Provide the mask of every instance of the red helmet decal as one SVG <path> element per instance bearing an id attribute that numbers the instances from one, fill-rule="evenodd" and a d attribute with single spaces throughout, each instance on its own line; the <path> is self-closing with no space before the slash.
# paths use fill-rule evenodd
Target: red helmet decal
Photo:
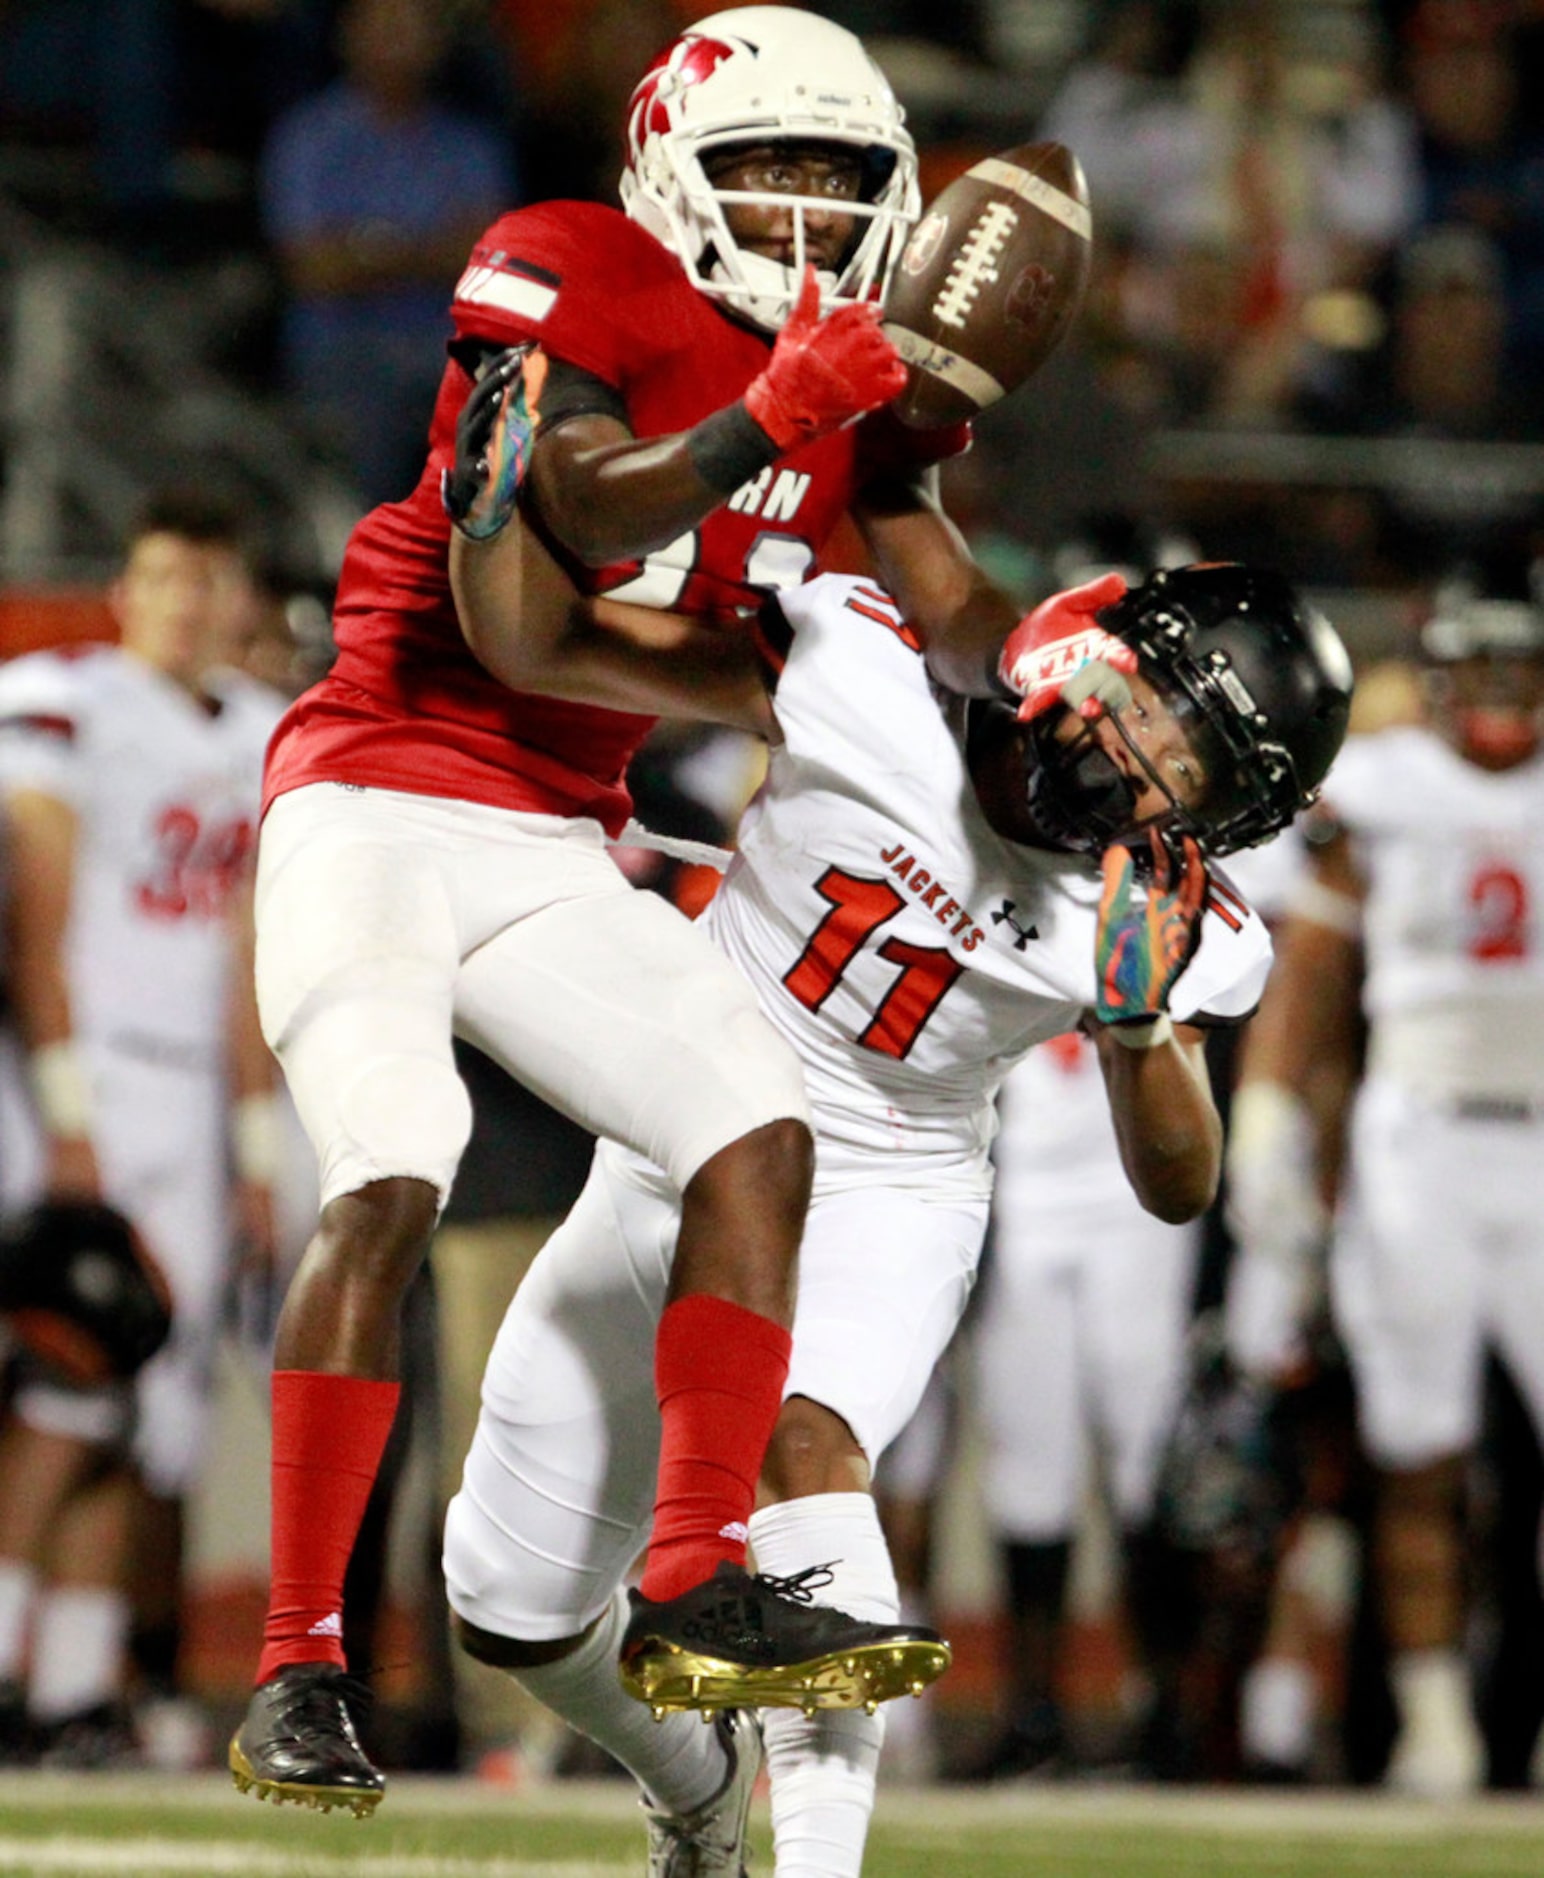
<path id="1" fill-rule="evenodd" d="M 702 82 L 739 48 L 723 41 L 689 33 L 674 41 L 655 59 L 633 91 L 629 109 L 628 126 L 628 147 L 635 154 L 649 135 L 670 130 L 668 112 L 658 97 L 662 81 L 669 74 L 678 81 L 674 89 Z"/>

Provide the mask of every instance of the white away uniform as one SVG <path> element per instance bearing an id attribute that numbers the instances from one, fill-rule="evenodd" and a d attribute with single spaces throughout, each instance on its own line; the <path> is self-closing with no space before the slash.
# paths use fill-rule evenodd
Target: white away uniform
<path id="1" fill-rule="evenodd" d="M 1015 845 L 993 832 L 976 801 L 957 723 L 941 710 L 919 651 L 887 596 L 855 579 L 828 575 L 780 598 L 794 636 L 776 693 L 783 742 L 772 750 L 767 782 L 742 822 L 739 849 L 704 921 L 803 1061 L 817 1137 L 815 1196 L 802 1246 L 789 1394 L 809 1396 L 841 1415 L 873 1462 L 907 1420 L 965 1305 L 977 1267 L 990 1192 L 994 1097 L 1003 1072 L 1034 1043 L 1067 1031 L 1095 1001 L 1094 938 L 1101 879 L 1094 861 Z M 678 1197 L 657 1169 L 602 1143 L 584 1195 L 532 1267 L 505 1320 L 486 1374 L 481 1421 L 447 1525 L 446 1570 L 452 1606 L 480 1628 L 532 1640 L 573 1635 L 601 1611 L 647 1537 L 659 1438 L 650 1359 L 673 1253 Z M 1201 946 L 1174 990 L 1174 1015 L 1242 1016 L 1256 1004 L 1270 961 L 1265 929 L 1223 886 L 1209 898 Z"/>
<path id="2" fill-rule="evenodd" d="M 236 672 L 220 673 L 209 687 L 220 708 L 208 711 L 172 680 L 120 648 L 29 654 L 0 669 L 0 786 L 42 791 L 69 804 L 77 819 L 77 852 L 66 960 L 73 1029 L 92 1082 L 92 1134 L 107 1198 L 134 1221 L 168 1279 L 175 1307 L 173 1337 L 137 1378 L 139 1458 L 155 1491 L 176 1494 L 194 1479 L 202 1442 L 205 1384 L 227 1268 L 230 1226 L 227 1214 L 226 1069 L 231 953 L 227 913 L 233 894 L 248 881 L 254 848 L 264 746 L 284 703 L 278 694 Z M 35 1145 L 6 1143 L 34 1163 Z"/>
<path id="3" fill-rule="evenodd" d="M 1478 1433 L 1482 1349 L 1493 1341 L 1527 1397 L 1536 1427 L 1544 1428 L 1544 756 L 1494 774 L 1466 762 L 1438 735 L 1423 727 L 1400 727 L 1347 742 L 1325 790 L 1326 803 L 1348 831 L 1367 891 L 1363 919 L 1368 1056 L 1351 1123 L 1350 1179 L 1337 1224 L 1331 1272 L 1337 1314 L 1355 1374 L 1364 1439 L 1379 1463 L 1407 1469 L 1470 1446 Z"/>

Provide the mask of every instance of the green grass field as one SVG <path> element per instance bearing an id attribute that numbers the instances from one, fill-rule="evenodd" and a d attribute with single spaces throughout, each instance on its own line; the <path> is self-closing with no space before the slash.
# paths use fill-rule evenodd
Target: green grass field
<path id="1" fill-rule="evenodd" d="M 504 1796 L 467 1782 L 398 1780 L 373 1821 L 259 1805 L 235 1795 L 218 1776 L 198 1776 L 167 1791 L 166 1777 L 22 1776 L 0 1777 L 0 1878 L 350 1878 L 355 1872 L 375 1878 L 640 1878 L 644 1835 L 629 1795 L 619 1783 L 561 1784 Z M 1544 1871 L 1544 1799 L 1495 1799 L 1452 1808 L 1419 1807 L 1370 1796 L 1288 1796 L 1087 1786 L 994 1792 L 883 1791 L 865 1878 L 1256 1878 L 1535 1878 Z M 772 1878 L 765 1800 L 755 1814 L 753 1873 Z"/>

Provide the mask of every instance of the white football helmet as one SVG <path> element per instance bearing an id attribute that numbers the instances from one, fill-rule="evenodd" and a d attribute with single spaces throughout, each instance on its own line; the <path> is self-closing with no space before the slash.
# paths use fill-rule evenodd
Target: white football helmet
<path id="1" fill-rule="evenodd" d="M 823 312 L 850 301 L 881 300 L 920 206 L 914 145 L 904 126 L 904 111 L 859 39 L 843 28 L 795 7 L 771 5 L 732 9 L 703 19 L 664 49 L 634 90 L 629 109 L 621 200 L 626 213 L 678 256 L 697 290 L 723 300 L 738 316 L 770 332 L 783 326 L 804 274 L 804 212 L 832 210 L 829 199 L 717 191 L 708 180 L 703 160 L 730 148 L 787 140 L 848 146 L 863 156 L 864 182 L 859 201 L 841 206 L 859 225 L 838 272 L 819 274 Z M 773 203 L 794 209 L 796 263 L 792 267 L 740 250 L 730 233 L 723 208 L 743 202 Z"/>

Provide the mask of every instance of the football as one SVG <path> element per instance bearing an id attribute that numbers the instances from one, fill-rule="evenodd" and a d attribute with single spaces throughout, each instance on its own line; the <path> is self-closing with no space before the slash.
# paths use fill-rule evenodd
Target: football
<path id="1" fill-rule="evenodd" d="M 1026 381 L 1055 350 L 1079 307 L 1090 267 L 1092 230 L 1086 182 L 1076 156 L 1062 143 L 1037 141 L 982 160 L 946 187 L 920 218 L 899 261 L 887 296 L 884 328 L 908 365 L 908 384 L 891 406 L 903 421 L 919 429 L 945 426 L 974 416 Z"/>

